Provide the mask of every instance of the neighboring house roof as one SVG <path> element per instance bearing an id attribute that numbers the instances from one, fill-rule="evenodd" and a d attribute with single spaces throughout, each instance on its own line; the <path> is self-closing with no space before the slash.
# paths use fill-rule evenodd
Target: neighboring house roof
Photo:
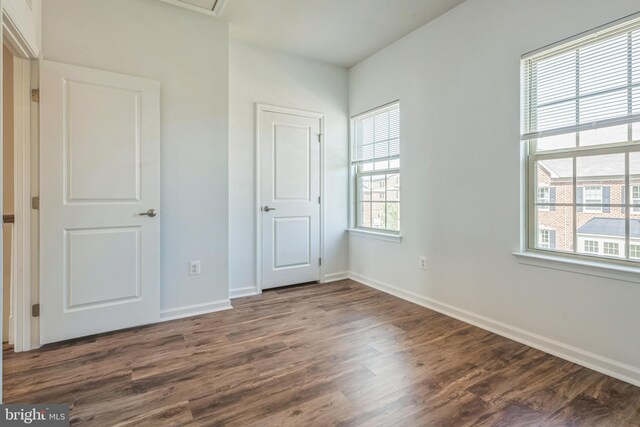
<path id="1" fill-rule="evenodd" d="M 577 230 L 578 234 L 584 234 L 625 237 L 625 219 L 621 218 L 593 218 Z M 630 219 L 630 237 L 640 237 L 640 220 L 636 219 Z"/>
<path id="2" fill-rule="evenodd" d="M 577 158 L 577 175 L 580 178 L 595 177 L 603 177 L 618 176 L 622 179 L 625 172 L 624 159 L 624 155 L 620 154 L 615 154 L 611 155 L 589 156 Z M 560 178 L 572 178 L 573 164 L 572 159 L 547 159 L 539 162 L 540 166 L 549 171 L 550 177 L 555 179 Z M 635 175 L 640 174 L 640 155 L 629 155 L 629 169 L 631 175 Z"/>

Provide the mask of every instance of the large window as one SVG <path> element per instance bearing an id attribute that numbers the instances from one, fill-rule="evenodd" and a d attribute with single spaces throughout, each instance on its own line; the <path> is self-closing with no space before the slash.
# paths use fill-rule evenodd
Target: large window
<path id="1" fill-rule="evenodd" d="M 587 35 L 525 56 L 522 63 L 523 101 L 523 125 L 522 140 L 526 143 L 528 187 L 527 222 L 528 249 L 549 251 L 576 256 L 616 258 L 624 262 L 640 262 L 640 18 L 610 26 Z M 552 232 L 556 244 L 549 244 Z"/>
<path id="2" fill-rule="evenodd" d="M 352 161 L 355 174 L 356 213 L 355 218 L 357 228 L 398 233 L 400 229 L 400 111 L 398 103 L 394 103 L 353 118 L 353 138 Z"/>

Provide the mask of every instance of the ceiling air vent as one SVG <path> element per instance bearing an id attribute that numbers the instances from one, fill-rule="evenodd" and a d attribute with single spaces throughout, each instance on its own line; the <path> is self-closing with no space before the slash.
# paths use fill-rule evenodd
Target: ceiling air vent
<path id="1" fill-rule="evenodd" d="M 185 8 L 195 11 L 218 17 L 221 13 L 226 0 L 160 0 L 160 1 Z"/>

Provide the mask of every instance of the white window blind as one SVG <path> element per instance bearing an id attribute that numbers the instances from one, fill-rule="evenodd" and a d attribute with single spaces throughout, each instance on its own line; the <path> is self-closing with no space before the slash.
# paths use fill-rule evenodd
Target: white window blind
<path id="1" fill-rule="evenodd" d="M 529 140 L 627 124 L 640 121 L 640 18 L 600 31 L 548 50 L 523 58 L 524 109 L 522 140 Z"/>
<path id="2" fill-rule="evenodd" d="M 399 105 L 396 103 L 380 110 L 376 110 L 374 113 L 361 115 L 354 119 L 355 132 L 354 133 L 354 147 L 352 160 L 354 164 L 384 161 L 398 159 L 400 155 L 400 116 Z"/>

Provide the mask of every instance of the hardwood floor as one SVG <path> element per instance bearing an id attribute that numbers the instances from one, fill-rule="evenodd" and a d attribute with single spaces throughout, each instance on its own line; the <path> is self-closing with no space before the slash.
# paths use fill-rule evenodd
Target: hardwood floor
<path id="1" fill-rule="evenodd" d="M 500 426 L 542 425 L 547 426 L 617 426 L 640 425 L 640 389 L 351 281 L 344 281 L 326 285 L 310 285 L 271 291 L 255 297 L 234 300 L 234 310 L 51 345 L 34 352 L 17 354 L 4 350 L 4 402 L 70 403 L 73 425 L 202 426 L 214 425 L 379 426 L 460 425 Z"/>

